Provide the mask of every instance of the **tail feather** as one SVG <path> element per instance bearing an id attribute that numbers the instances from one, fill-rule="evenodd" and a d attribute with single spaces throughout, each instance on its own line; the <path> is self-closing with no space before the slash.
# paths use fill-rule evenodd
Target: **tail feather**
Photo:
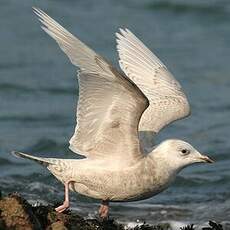
<path id="1" fill-rule="evenodd" d="M 27 154 L 15 151 L 10 152 L 17 157 L 25 158 L 33 160 L 47 167 L 48 166 L 51 164 L 55 164 L 54 159 L 48 158 L 37 157 Z"/>

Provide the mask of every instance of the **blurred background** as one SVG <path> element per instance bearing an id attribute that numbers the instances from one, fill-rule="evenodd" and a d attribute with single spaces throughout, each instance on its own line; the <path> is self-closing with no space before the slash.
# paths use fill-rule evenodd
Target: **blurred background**
<path id="1" fill-rule="evenodd" d="M 140 202 L 112 204 L 112 215 L 122 221 L 130 222 L 138 219 L 142 221 L 154 222 L 161 221 L 202 222 L 212 219 L 219 221 L 225 221 L 230 220 L 230 143 L 229 138 L 230 120 L 230 2 L 226 0 L 195 0 L 191 1 L 175 0 L 145 0 L 141 1 L 135 0 L 36 0 L 1 0 L 0 7 L 0 188 L 3 194 L 15 191 L 19 192 L 32 203 L 39 202 L 44 203 L 54 203 L 63 199 L 63 186 L 44 168 L 29 160 L 18 159 L 10 155 L 11 150 L 18 150 L 28 152 L 36 155 L 63 158 L 73 158 L 78 157 L 68 149 L 68 142 L 73 133 L 75 124 L 75 114 L 78 89 L 76 70 L 52 39 L 41 30 L 39 23 L 32 11 L 31 7 L 35 6 L 41 8 L 71 32 L 99 53 L 114 63 L 118 67 L 118 56 L 116 51 L 115 34 L 119 27 L 127 27 L 141 39 L 166 65 L 183 87 L 191 104 L 192 114 L 189 118 L 175 123 L 162 131 L 157 138 L 157 143 L 167 138 L 180 138 L 189 142 L 202 152 L 207 153 L 218 161 L 212 165 L 198 165 L 188 168 L 181 173 L 175 183 L 169 189 L 155 197 Z M 91 199 L 71 194 L 72 208 L 85 215 L 94 215 L 97 209 L 98 203 Z"/>

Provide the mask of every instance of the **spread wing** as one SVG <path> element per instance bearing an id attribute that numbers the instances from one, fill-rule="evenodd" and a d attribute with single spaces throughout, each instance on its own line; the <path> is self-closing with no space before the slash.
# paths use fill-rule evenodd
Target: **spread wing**
<path id="1" fill-rule="evenodd" d="M 44 26 L 42 27 L 50 36 L 56 40 L 60 47 L 69 58 L 72 63 L 79 67 L 78 75 L 79 85 L 79 94 L 77 112 L 77 123 L 75 132 L 70 141 L 70 149 L 75 152 L 89 158 L 106 159 L 110 159 L 114 162 L 117 159 L 121 159 L 125 162 L 131 162 L 138 159 L 143 156 L 140 150 L 138 135 L 138 126 L 140 118 L 143 112 L 148 106 L 148 100 L 135 84 L 128 78 L 119 73 L 103 58 L 97 54 L 42 11 L 38 9 L 33 9 Z"/>
<path id="2" fill-rule="evenodd" d="M 120 59 L 119 62 L 120 66 L 126 75 L 139 87 L 149 100 L 150 104 L 148 108 L 145 111 L 141 119 L 139 126 L 140 131 L 152 132 L 157 133 L 165 126 L 174 121 L 180 119 L 189 115 L 190 111 L 189 104 L 185 95 L 182 90 L 180 84 L 175 79 L 162 62 L 131 32 L 127 29 L 120 29 L 120 33 L 116 33 L 117 39 L 117 47 Z"/>

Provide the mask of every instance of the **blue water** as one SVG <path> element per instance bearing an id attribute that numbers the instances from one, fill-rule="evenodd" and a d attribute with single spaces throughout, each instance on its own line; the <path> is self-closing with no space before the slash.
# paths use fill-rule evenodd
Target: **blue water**
<path id="1" fill-rule="evenodd" d="M 42 167 L 30 161 L 18 159 L 10 155 L 10 151 L 19 150 L 43 156 L 72 158 L 77 156 L 68 149 L 68 142 L 74 130 L 75 122 L 75 109 L 77 90 L 76 70 L 70 63 L 54 41 L 40 29 L 39 24 L 31 9 L 34 5 L 44 10 L 87 44 L 94 48 L 97 52 L 109 59 L 117 66 L 117 54 L 115 48 L 115 33 L 119 27 L 128 27 L 151 49 L 160 57 L 181 84 L 189 99 L 193 114 L 187 119 L 175 123 L 162 131 L 157 138 L 157 143 L 165 139 L 174 137 L 184 139 L 192 144 L 202 152 L 210 154 L 217 162 L 212 165 L 198 165 L 185 169 L 171 187 L 160 195 L 144 201 L 132 203 L 121 203 L 112 205 L 111 214 L 123 221 L 140 219 L 154 222 L 167 220 L 186 221 L 193 220 L 198 222 L 213 219 L 219 221 L 230 220 L 230 143 L 229 139 L 230 117 L 230 2 L 225 0 L 212 1 L 208 0 L 185 1 L 179 0 L 146 1 L 130 0 L 103 0 L 99 1 L 83 0 L 74 1 L 48 0 L 35 1 L 27 0 L 1 0 L 0 9 L 0 146 L 0 189 L 5 194 L 17 190 L 33 203 L 37 201 L 50 203 L 63 199 L 63 186 Z M 97 204 L 92 200 L 72 194 L 72 207 L 81 213 L 93 215 L 97 208 Z"/>

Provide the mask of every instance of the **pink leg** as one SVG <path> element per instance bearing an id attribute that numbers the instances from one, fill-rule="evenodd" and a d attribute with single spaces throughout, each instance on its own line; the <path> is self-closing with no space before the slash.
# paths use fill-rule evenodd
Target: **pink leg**
<path id="1" fill-rule="evenodd" d="M 102 200 L 101 206 L 100 206 L 99 210 L 99 214 L 100 218 L 104 219 L 108 218 L 109 210 L 109 202 L 107 201 Z"/>
<path id="2" fill-rule="evenodd" d="M 69 184 L 73 182 L 74 181 L 69 181 L 65 183 L 65 199 L 62 205 L 54 209 L 56 210 L 56 211 L 60 213 L 66 210 L 69 206 Z"/>

